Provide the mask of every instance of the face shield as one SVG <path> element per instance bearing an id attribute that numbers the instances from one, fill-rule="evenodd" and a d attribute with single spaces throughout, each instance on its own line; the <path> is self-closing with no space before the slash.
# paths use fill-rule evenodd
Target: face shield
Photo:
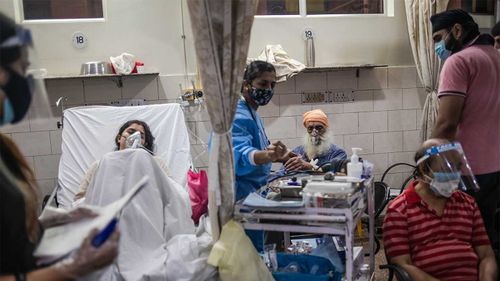
<path id="1" fill-rule="evenodd" d="M 9 73 L 9 78 L 7 82 L 1 89 L 7 99 L 12 115 L 3 123 L 17 123 L 23 120 L 27 120 L 27 115 L 32 123 L 45 122 L 52 118 L 52 112 L 51 112 L 45 85 L 43 80 L 46 75 L 46 70 L 42 69 L 39 62 L 38 57 L 32 46 L 32 39 L 30 31 L 18 26 L 15 36 L 8 38 L 0 44 L 0 50 L 4 49 L 21 48 L 20 57 L 14 60 L 12 63 L 1 66 Z"/>
<path id="2" fill-rule="evenodd" d="M 454 142 L 428 148 L 425 153 L 417 162 L 417 166 L 425 165 L 424 171 L 427 171 L 424 177 L 428 180 L 432 190 L 438 195 L 445 197 L 450 197 L 455 190 L 470 191 L 478 191 L 479 187 L 459 142 Z"/>

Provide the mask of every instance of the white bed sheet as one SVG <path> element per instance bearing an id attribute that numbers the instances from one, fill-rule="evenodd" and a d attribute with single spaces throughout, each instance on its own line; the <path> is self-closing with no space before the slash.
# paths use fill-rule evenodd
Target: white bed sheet
<path id="1" fill-rule="evenodd" d="M 106 206 L 122 197 L 135 187 L 136 183 L 145 176 L 148 176 L 148 181 L 140 192 L 123 209 L 119 216 L 120 241 L 119 248 L 119 255 L 111 267 L 106 270 L 101 277 L 90 279 L 96 281 L 116 281 L 125 280 L 129 281 L 164 280 L 167 273 L 166 261 L 173 258 L 167 250 L 167 242 L 176 235 L 194 235 L 195 231 L 194 223 L 191 218 L 191 209 L 189 195 L 185 189 L 169 177 L 167 177 L 154 158 L 149 155 L 146 151 L 138 149 L 129 149 L 107 153 L 102 157 L 99 167 L 89 186 L 84 203 L 93 206 Z"/>
<path id="2" fill-rule="evenodd" d="M 62 153 L 59 166 L 57 199 L 61 208 L 70 208 L 74 197 L 89 166 L 95 161 L 100 159 L 105 154 L 115 149 L 114 141 L 121 125 L 129 120 L 135 119 L 144 121 L 150 126 L 152 133 L 155 138 L 155 154 L 163 159 L 167 164 L 171 178 L 186 188 L 187 172 L 191 164 L 190 146 L 189 137 L 184 118 L 183 112 L 179 104 L 162 104 L 154 105 L 122 107 L 102 106 L 76 107 L 64 111 L 64 126 L 62 136 Z"/>

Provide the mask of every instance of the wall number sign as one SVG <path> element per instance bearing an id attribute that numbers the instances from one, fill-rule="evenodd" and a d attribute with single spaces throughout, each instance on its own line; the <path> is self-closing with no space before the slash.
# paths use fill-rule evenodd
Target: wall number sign
<path id="1" fill-rule="evenodd" d="M 72 43 L 75 48 L 80 49 L 84 48 L 87 46 L 88 40 L 87 36 L 81 32 L 75 32 L 73 35 L 72 39 Z"/>
<path id="2" fill-rule="evenodd" d="M 303 39 L 305 40 L 309 39 L 313 39 L 314 38 L 314 34 L 312 28 L 308 27 L 304 29 L 303 35 Z"/>

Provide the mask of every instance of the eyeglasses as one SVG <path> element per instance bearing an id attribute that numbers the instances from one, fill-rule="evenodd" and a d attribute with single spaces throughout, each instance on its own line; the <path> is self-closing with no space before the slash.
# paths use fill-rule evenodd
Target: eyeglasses
<path id="1" fill-rule="evenodd" d="M 324 130 L 325 127 L 321 125 L 317 125 L 315 126 L 309 126 L 308 125 L 307 130 L 309 133 L 313 131 L 313 130 L 320 131 Z"/>

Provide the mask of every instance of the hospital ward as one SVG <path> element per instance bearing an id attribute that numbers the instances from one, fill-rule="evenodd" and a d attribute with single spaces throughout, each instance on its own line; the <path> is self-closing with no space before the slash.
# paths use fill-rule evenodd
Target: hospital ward
<path id="1" fill-rule="evenodd" d="M 500 279 L 500 0 L 0 0 L 0 281 L 495 281 Z"/>

